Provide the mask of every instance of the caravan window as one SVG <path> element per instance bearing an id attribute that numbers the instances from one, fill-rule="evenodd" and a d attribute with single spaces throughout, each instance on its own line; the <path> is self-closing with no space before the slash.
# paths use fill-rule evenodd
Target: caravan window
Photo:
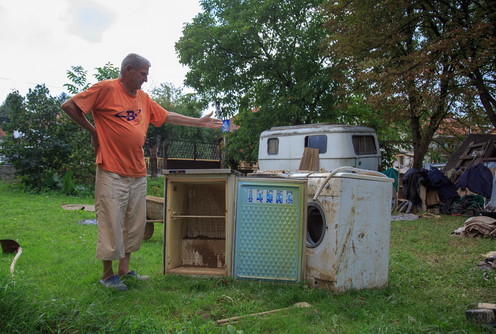
<path id="1" fill-rule="evenodd" d="M 355 153 L 358 155 L 375 154 L 377 153 L 377 150 L 375 142 L 374 136 L 368 135 L 353 135 L 352 138 Z"/>
<path id="2" fill-rule="evenodd" d="M 312 148 L 317 148 L 319 149 L 319 153 L 326 153 L 327 151 L 327 136 L 325 135 L 317 135 L 313 136 L 309 136 L 305 137 L 305 147 Z"/>
<path id="3" fill-rule="evenodd" d="M 279 142 L 278 138 L 269 138 L 267 144 L 268 145 L 267 152 L 269 155 L 273 155 L 278 154 L 278 150 Z"/>

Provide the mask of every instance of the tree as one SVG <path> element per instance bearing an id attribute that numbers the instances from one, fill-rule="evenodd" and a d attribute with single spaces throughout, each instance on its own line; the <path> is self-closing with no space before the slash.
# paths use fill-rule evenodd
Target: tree
<path id="1" fill-rule="evenodd" d="M 91 86 L 87 81 L 87 71 L 81 66 L 71 66 L 72 70 L 68 70 L 67 73 L 68 79 L 73 83 L 64 84 L 64 87 L 72 94 L 76 94 L 80 92 L 85 90 Z"/>
<path id="2" fill-rule="evenodd" d="M 439 1 L 432 3 L 426 1 L 421 8 L 426 15 L 432 15 L 438 20 L 449 22 L 449 29 L 443 34 L 438 34 L 438 39 L 432 51 L 451 55 L 457 72 L 466 78 L 462 82 L 465 86 L 462 92 L 465 98 L 464 102 L 470 106 L 478 104 L 485 112 L 491 123 L 496 127 L 496 3 L 492 0 L 458 0 L 449 2 Z M 474 98 L 478 98 L 477 102 Z"/>
<path id="3" fill-rule="evenodd" d="M 9 118 L 7 108 L 5 105 L 6 104 L 4 104 L 0 106 L 0 127 L 9 120 Z"/>
<path id="4" fill-rule="evenodd" d="M 9 114 L 9 119 L 4 125 L 6 131 L 9 135 L 4 138 L 2 153 L 15 169 L 22 182 L 29 187 L 34 189 L 51 188 L 53 184 L 59 182 L 63 171 L 67 172 L 70 167 L 72 149 L 66 139 L 67 133 L 60 107 L 61 99 L 49 95 L 49 90 L 43 85 L 38 85 L 33 89 L 29 89 L 25 99 L 16 92 L 11 93 L 6 97 L 5 105 Z M 14 133 L 18 134 L 17 138 Z"/>
<path id="5" fill-rule="evenodd" d="M 87 89 L 91 86 L 91 83 L 87 82 L 87 71 L 81 66 L 71 66 L 72 70 L 68 70 L 67 73 L 68 78 L 72 83 L 63 84 L 71 94 L 76 94 L 83 91 Z M 93 76 L 99 81 L 118 78 L 119 74 L 119 68 L 108 62 L 102 67 L 94 68 L 98 71 Z"/>
<path id="6" fill-rule="evenodd" d="M 163 83 L 158 87 L 153 88 L 150 94 L 153 100 L 166 109 L 184 115 L 192 117 L 201 117 L 202 111 L 206 109 L 207 103 L 203 101 L 195 94 L 183 94 L 182 89 L 170 84 Z M 161 127 L 149 126 L 148 135 L 150 138 L 159 136 L 163 139 L 169 139 L 190 141 L 203 142 L 212 142 L 218 139 L 218 133 L 212 131 L 208 129 L 193 127 L 188 127 L 164 123 Z"/>
<path id="7" fill-rule="evenodd" d="M 241 160 L 250 161 L 255 160 L 260 132 L 273 126 L 333 121 L 337 118 L 334 95 L 336 70 L 332 59 L 321 52 L 321 46 L 327 35 L 324 28 L 325 18 L 322 14 L 317 0 L 298 0 L 288 1 L 266 0 L 202 0 L 201 4 L 203 11 L 194 18 L 192 23 L 186 25 L 181 38 L 176 44 L 181 63 L 190 67 L 185 83 L 194 88 L 205 100 L 221 104 L 225 117 L 238 113 L 236 117 L 240 129 L 228 136 L 229 145 L 236 148 L 233 153 Z M 258 112 L 253 115 L 252 110 L 259 108 Z"/>
<path id="8" fill-rule="evenodd" d="M 421 169 L 424 156 L 437 129 L 445 118 L 464 112 L 462 108 L 467 100 L 462 99 L 464 91 L 463 76 L 459 71 L 460 59 L 453 49 L 457 44 L 448 37 L 453 35 L 453 24 L 457 19 L 442 7 L 451 4 L 459 9 L 464 1 L 384 0 L 380 1 L 362 0 L 334 1 L 327 6 L 327 12 L 329 16 L 328 27 L 330 34 L 327 48 L 330 55 L 347 61 L 342 63 L 346 68 L 349 80 L 346 87 L 355 93 L 361 92 L 370 106 L 392 125 L 407 122 L 414 151 L 414 168 Z"/>

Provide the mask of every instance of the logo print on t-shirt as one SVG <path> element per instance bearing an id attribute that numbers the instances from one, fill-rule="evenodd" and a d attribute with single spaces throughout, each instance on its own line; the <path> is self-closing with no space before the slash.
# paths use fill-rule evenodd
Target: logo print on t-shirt
<path id="1" fill-rule="evenodd" d="M 141 114 L 141 109 L 137 109 L 136 111 L 131 110 L 127 111 L 123 111 L 118 113 L 114 115 L 116 117 L 123 118 L 127 121 L 130 122 L 134 122 L 135 124 L 139 124 L 140 122 L 141 117 L 137 117 Z"/>

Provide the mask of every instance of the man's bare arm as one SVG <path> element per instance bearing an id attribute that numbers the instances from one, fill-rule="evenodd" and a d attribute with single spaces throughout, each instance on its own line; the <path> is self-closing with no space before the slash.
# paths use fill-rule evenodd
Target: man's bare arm
<path id="1" fill-rule="evenodd" d="M 96 150 L 99 144 L 96 130 L 93 124 L 91 124 L 84 113 L 82 111 L 76 104 L 72 99 L 70 99 L 62 104 L 61 107 L 68 115 L 70 117 L 78 124 L 83 128 L 87 130 L 91 135 L 92 139 L 92 143 Z"/>
<path id="2" fill-rule="evenodd" d="M 222 121 L 218 119 L 211 117 L 213 113 L 208 114 L 203 116 L 199 118 L 195 118 L 186 116 L 173 112 L 168 112 L 168 115 L 166 119 L 166 123 L 181 125 L 200 127 L 213 128 L 218 128 L 222 127 Z"/>

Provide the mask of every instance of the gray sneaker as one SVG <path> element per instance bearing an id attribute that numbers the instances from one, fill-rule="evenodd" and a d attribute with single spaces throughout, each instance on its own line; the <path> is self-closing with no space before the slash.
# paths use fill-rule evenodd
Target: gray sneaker
<path id="1" fill-rule="evenodd" d="M 131 278 L 137 280 L 143 281 L 144 280 L 149 280 L 150 278 L 149 276 L 143 275 L 139 275 L 133 270 L 122 276 L 122 278 L 126 279 L 127 278 Z"/>
<path id="2" fill-rule="evenodd" d="M 118 290 L 123 291 L 127 290 L 127 286 L 123 283 L 118 275 L 116 275 L 104 280 L 100 280 L 100 283 L 104 286 L 108 288 L 112 288 Z"/>

